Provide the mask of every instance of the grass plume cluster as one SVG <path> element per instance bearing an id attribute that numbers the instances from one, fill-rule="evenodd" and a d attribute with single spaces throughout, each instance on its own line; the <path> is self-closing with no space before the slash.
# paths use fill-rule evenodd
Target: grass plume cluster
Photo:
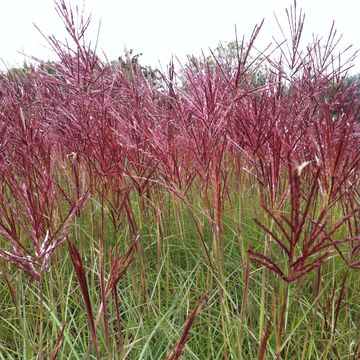
<path id="1" fill-rule="evenodd" d="M 58 58 L 57 62 L 28 67 L 25 74 L 9 72 L 0 77 L 0 359 L 13 359 L 198 359 L 360 359 L 360 281 L 359 183 L 360 165 L 360 110 L 355 84 L 348 86 L 347 75 L 354 57 L 348 48 L 339 52 L 339 39 L 333 26 L 325 42 L 318 38 L 304 48 L 299 46 L 305 18 L 295 4 L 287 12 L 288 27 L 280 27 L 283 38 L 262 52 L 255 52 L 255 43 L 263 24 L 255 27 L 249 39 L 237 39 L 235 49 L 221 46 L 208 58 L 191 57 L 177 69 L 171 62 L 166 72 L 147 73 L 132 60 L 112 63 L 101 60 L 84 38 L 90 21 L 60 0 L 57 9 L 68 32 L 70 41 L 63 43 L 52 36 L 46 38 Z"/>

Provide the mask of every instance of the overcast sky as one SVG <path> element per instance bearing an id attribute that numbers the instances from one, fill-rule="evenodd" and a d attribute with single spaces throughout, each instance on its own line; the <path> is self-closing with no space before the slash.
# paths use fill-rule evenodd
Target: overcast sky
<path id="1" fill-rule="evenodd" d="M 182 59 L 188 54 L 198 54 L 209 47 L 215 47 L 219 41 L 230 41 L 234 39 L 234 30 L 235 24 L 239 35 L 250 35 L 253 26 L 265 18 L 265 23 L 257 44 L 260 49 L 270 42 L 272 34 L 279 35 L 273 11 L 285 25 L 286 20 L 285 10 L 293 1 L 287 0 L 169 0 L 85 0 L 85 14 L 92 13 L 92 24 L 88 36 L 89 41 L 95 39 L 99 22 L 101 19 L 101 29 L 99 41 L 99 50 L 105 52 L 110 60 L 115 59 L 122 54 L 124 47 L 143 53 L 142 63 L 153 65 L 166 65 L 173 54 Z M 62 40 L 65 36 L 64 28 L 54 8 L 54 0 L 1 0 L 0 25 L 0 58 L 9 66 L 21 65 L 25 58 L 18 51 L 46 60 L 56 58 L 47 47 L 46 42 L 34 27 L 33 22 L 46 34 L 54 34 Z M 354 49 L 360 49 L 360 0 L 298 0 L 297 5 L 303 9 L 306 15 L 304 37 L 304 43 L 310 40 L 312 32 L 326 37 L 334 19 L 339 33 L 343 34 L 343 47 L 353 43 Z M 72 5 L 78 4 L 82 5 L 83 1 L 71 0 Z M 0 63 L 0 68 L 4 69 L 4 65 Z"/>

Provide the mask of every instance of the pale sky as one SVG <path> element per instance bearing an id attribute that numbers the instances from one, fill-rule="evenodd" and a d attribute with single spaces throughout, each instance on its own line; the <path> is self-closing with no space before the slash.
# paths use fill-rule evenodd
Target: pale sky
<path id="1" fill-rule="evenodd" d="M 146 65 L 166 65 L 173 54 L 184 60 L 186 54 L 200 54 L 202 49 L 206 51 L 210 47 L 215 48 L 219 41 L 233 41 L 235 24 L 240 38 L 244 34 L 249 36 L 254 26 L 265 17 L 265 23 L 257 43 L 257 48 L 264 48 L 271 40 L 271 35 L 275 34 L 280 39 L 280 34 L 273 13 L 274 11 L 285 26 L 286 20 L 285 8 L 292 4 L 292 0 L 170 0 L 85 0 L 85 14 L 92 13 L 92 23 L 87 39 L 95 41 L 98 25 L 101 19 L 101 26 L 98 50 L 103 51 L 111 61 L 123 53 L 124 47 L 143 53 L 141 62 Z M 46 42 L 35 28 L 33 22 L 46 34 L 53 34 L 63 40 L 65 33 L 64 28 L 54 8 L 54 0 L 0 0 L 1 5 L 0 20 L 0 57 L 9 67 L 23 64 L 24 58 L 18 51 L 46 60 L 56 58 L 48 48 Z M 343 34 L 342 46 L 353 44 L 355 50 L 360 48 L 360 0 L 297 0 L 298 7 L 303 9 L 306 15 L 303 44 L 309 41 L 312 33 L 322 35 L 325 39 L 334 20 L 339 34 Z M 82 6 L 83 0 L 71 0 L 70 4 Z M 356 71 L 360 71 L 360 59 L 357 59 Z M 0 68 L 4 70 L 4 65 L 0 63 Z"/>

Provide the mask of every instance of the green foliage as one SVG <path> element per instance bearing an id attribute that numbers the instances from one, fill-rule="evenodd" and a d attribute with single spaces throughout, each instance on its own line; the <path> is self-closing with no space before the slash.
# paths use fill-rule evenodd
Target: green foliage
<path id="1" fill-rule="evenodd" d="M 22 67 L 14 67 L 8 70 L 4 75 L 4 76 L 12 78 L 16 78 L 20 80 L 20 81 L 24 81 L 28 75 L 32 67 L 27 64 L 28 63 L 24 62 Z"/>
<path id="2" fill-rule="evenodd" d="M 154 85 L 159 79 L 159 75 L 157 70 L 152 68 L 149 66 L 145 66 L 140 63 L 140 58 L 144 53 L 134 53 L 133 49 L 128 50 L 130 51 L 126 51 L 124 56 L 119 56 L 117 61 L 113 61 L 112 64 L 114 66 L 119 65 L 125 69 L 125 73 L 129 74 L 132 72 L 137 72 L 137 71 L 141 72 L 144 77 L 149 81 L 151 81 Z"/>

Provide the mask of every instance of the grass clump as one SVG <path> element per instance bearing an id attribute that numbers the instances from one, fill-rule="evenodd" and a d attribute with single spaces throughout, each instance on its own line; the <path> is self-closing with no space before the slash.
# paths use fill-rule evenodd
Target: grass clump
<path id="1" fill-rule="evenodd" d="M 262 26 L 256 27 L 247 43 L 237 41 L 235 48 L 219 47 L 210 60 L 191 57 L 178 72 L 171 63 L 167 73 L 151 72 L 151 77 L 139 64 L 122 61 L 117 64 L 102 61 L 84 39 L 89 22 L 80 13 L 78 21 L 64 1 L 59 1 L 57 9 L 67 28 L 71 42 L 64 44 L 52 36 L 47 39 L 59 58 L 58 62 L 30 67 L 21 76 L 13 72 L 1 75 L 0 82 L 0 300 L 0 356 L 4 359 L 180 359 L 358 359 L 360 355 L 359 204 L 360 143 L 359 108 L 355 87 L 347 84 L 347 72 L 353 56 L 341 51 L 342 62 L 335 61 L 337 38 L 333 27 L 325 45 L 316 40 L 302 51 L 299 44 L 305 18 L 295 5 L 287 12 L 289 33 L 288 41 L 254 56 L 252 48 Z"/>

